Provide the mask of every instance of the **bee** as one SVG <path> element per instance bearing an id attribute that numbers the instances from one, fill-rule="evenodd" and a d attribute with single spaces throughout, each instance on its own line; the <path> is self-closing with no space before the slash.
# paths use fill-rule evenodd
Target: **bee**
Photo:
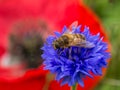
<path id="1" fill-rule="evenodd" d="M 70 29 L 65 32 L 64 33 L 63 35 L 58 38 L 54 41 L 53 40 L 53 45 L 54 49 L 57 49 L 64 48 L 62 49 L 67 48 L 72 46 L 81 47 L 90 48 L 94 47 L 94 44 L 89 42 L 89 40 L 88 42 L 83 34 L 75 33 L 70 32 L 71 29 L 77 27 L 77 22 L 74 22 L 74 24 L 73 22 L 69 28 Z"/>

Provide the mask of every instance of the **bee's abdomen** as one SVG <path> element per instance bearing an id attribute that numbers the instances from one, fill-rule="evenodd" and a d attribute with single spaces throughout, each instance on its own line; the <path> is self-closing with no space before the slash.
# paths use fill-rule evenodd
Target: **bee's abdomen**
<path id="1" fill-rule="evenodd" d="M 74 34 L 76 38 L 80 38 L 84 40 L 85 40 L 85 39 L 84 35 L 80 34 L 76 33 L 78 34 Z"/>

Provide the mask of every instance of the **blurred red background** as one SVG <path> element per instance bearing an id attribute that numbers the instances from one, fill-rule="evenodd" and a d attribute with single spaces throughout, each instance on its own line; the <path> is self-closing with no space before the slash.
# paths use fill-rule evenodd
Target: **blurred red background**
<path id="1" fill-rule="evenodd" d="M 0 3 L 0 49 L 0 62 L 3 55 L 4 56 L 7 51 L 8 53 L 9 43 L 9 35 L 11 31 L 11 28 L 14 27 L 15 23 L 21 22 L 22 21 L 23 22 L 30 19 L 31 21 L 31 19 L 36 22 L 36 20 L 41 20 L 45 21 L 47 25 L 52 31 L 49 32 L 53 32 L 53 30 L 57 30 L 61 31 L 63 26 L 65 25 L 69 26 L 72 22 L 77 20 L 83 27 L 82 28 L 86 25 L 87 26 L 89 26 L 92 34 L 97 34 L 99 31 L 101 36 L 104 36 L 104 41 L 108 42 L 109 43 L 108 39 L 106 35 L 103 27 L 97 16 L 86 6 L 84 5 L 82 0 L 33 0 L 1 0 Z M 47 76 L 46 76 L 48 73 L 48 71 L 43 71 L 42 66 L 41 66 L 38 68 L 27 70 L 24 75 L 17 77 L 8 78 L 9 75 L 7 76 L 2 75 L 2 72 L 6 72 L 8 74 L 13 71 L 10 71 L 10 68 L 2 68 L 0 63 L 0 90 L 43 90 L 41 89 L 50 90 L 69 90 L 70 88 L 66 85 L 61 87 L 59 83 L 54 80 L 50 81 L 49 81 Z M 104 69 L 103 72 L 104 73 L 103 76 L 95 76 L 94 79 L 87 78 L 84 80 L 85 84 L 85 87 L 83 88 L 79 86 L 78 85 L 78 90 L 90 90 L 94 88 L 99 82 L 101 80 L 105 73 L 106 69 Z M 43 32 L 45 31 L 40 31 Z M 109 49 L 110 51 L 110 46 Z"/>

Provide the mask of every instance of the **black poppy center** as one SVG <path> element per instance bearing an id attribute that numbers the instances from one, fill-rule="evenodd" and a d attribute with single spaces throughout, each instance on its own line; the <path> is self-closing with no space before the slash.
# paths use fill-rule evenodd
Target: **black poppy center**
<path id="1" fill-rule="evenodd" d="M 27 64 L 27 68 L 36 68 L 41 65 L 43 61 L 41 57 L 42 51 L 40 48 L 43 46 L 43 40 L 41 35 L 37 35 L 33 33 L 31 33 L 31 34 L 23 36 L 23 37 L 16 35 L 11 35 L 10 38 L 10 52 L 12 56 L 16 56 L 21 60 Z M 26 33 L 28 33 L 27 31 Z"/>
<path id="2" fill-rule="evenodd" d="M 42 21 L 40 21 L 36 23 L 36 22 L 32 20 L 33 21 L 27 21 L 27 19 L 24 23 L 23 21 L 19 23 L 18 22 L 16 26 L 14 26 L 13 31 L 10 35 L 10 44 L 9 51 L 10 53 L 13 57 L 16 56 L 24 63 L 26 64 L 27 68 L 35 68 L 39 67 L 42 63 L 43 61 L 41 57 L 41 56 L 43 52 L 40 48 L 42 47 L 44 42 L 43 37 L 45 37 L 46 33 L 49 32 L 48 27 L 46 23 Z"/>

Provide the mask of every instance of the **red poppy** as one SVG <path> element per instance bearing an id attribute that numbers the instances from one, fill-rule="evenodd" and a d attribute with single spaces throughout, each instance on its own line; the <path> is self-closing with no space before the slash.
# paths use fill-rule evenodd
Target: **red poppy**
<path id="1" fill-rule="evenodd" d="M 96 17 L 92 11 L 83 4 L 81 0 L 33 0 L 1 0 L 0 3 L 0 37 L 1 35 L 0 42 L 0 59 L 7 51 L 8 46 L 9 48 L 8 40 L 9 34 L 11 31 L 11 27 L 13 27 L 15 23 L 16 23 L 19 21 L 23 21 L 26 19 L 32 18 L 33 19 L 41 19 L 45 21 L 51 27 L 55 29 L 61 30 L 64 25 L 70 25 L 72 22 L 77 20 L 82 26 L 86 25 L 90 27 L 91 33 L 96 34 L 99 32 L 100 32 L 101 36 L 104 36 L 104 40 L 109 43 L 109 41 L 102 26 L 100 21 L 99 21 L 98 17 Z M 54 80 L 48 82 L 47 77 L 46 79 L 47 71 L 42 70 L 42 67 L 40 67 L 40 68 L 27 71 L 24 75 L 19 77 L 20 78 L 10 77 L 4 76 L 0 74 L 0 90 L 40 90 L 48 88 L 48 90 L 69 90 L 70 88 L 66 85 L 61 87 L 59 83 Z M 95 76 L 94 79 L 87 78 L 84 80 L 85 84 L 85 87 L 83 88 L 79 86 L 78 85 L 78 90 L 89 90 L 95 87 L 101 79 L 102 79 L 104 75 L 103 76 L 102 77 L 98 76 Z M 7 68 L 7 69 L 1 67 L 1 63 L 0 66 L 0 73 L 5 72 L 10 72 L 10 69 Z M 106 69 L 103 69 L 104 74 L 106 74 L 105 73 Z M 110 45 L 109 47 L 109 52 L 110 50 Z"/>

